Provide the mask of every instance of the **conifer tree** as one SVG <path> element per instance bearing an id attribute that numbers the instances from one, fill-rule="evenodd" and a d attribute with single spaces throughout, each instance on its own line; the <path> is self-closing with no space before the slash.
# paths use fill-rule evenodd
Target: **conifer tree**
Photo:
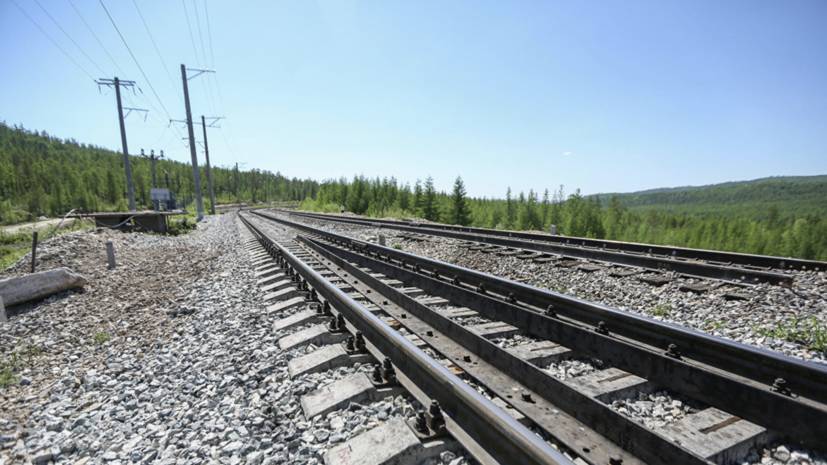
<path id="1" fill-rule="evenodd" d="M 449 217 L 449 221 L 453 224 L 464 225 L 471 224 L 470 211 L 466 198 L 466 192 L 464 184 L 460 176 L 458 176 L 455 181 L 451 198 L 451 208 Z"/>
<path id="2" fill-rule="evenodd" d="M 439 210 L 437 200 L 437 194 L 434 186 L 432 177 L 428 176 L 425 183 L 424 191 L 422 197 L 423 199 L 422 214 L 425 219 L 432 221 L 438 221 L 439 217 Z"/>
<path id="3" fill-rule="evenodd" d="M 506 204 L 505 225 L 504 225 L 506 229 L 512 229 L 515 224 L 517 214 L 510 186 L 507 188 L 506 199 Z"/>

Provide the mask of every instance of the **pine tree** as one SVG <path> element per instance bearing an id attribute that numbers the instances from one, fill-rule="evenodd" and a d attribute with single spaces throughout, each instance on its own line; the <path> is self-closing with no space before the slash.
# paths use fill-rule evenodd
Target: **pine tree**
<path id="1" fill-rule="evenodd" d="M 517 214 L 515 205 L 512 196 L 510 185 L 507 190 L 506 197 L 506 206 L 505 225 L 504 225 L 506 229 L 512 229 L 515 224 Z"/>
<path id="2" fill-rule="evenodd" d="M 455 182 L 451 199 L 451 207 L 449 220 L 452 224 L 467 225 L 471 223 L 470 210 L 466 200 L 466 192 L 464 184 L 461 177 L 457 176 Z"/>
<path id="3" fill-rule="evenodd" d="M 414 188 L 413 200 L 413 204 L 414 214 L 419 215 L 423 215 L 423 208 L 424 206 L 423 199 L 424 201 L 421 181 L 417 178 Z"/>
<path id="4" fill-rule="evenodd" d="M 437 196 L 432 177 L 429 176 L 426 180 L 423 194 L 422 207 L 422 213 L 424 218 L 431 221 L 438 221 L 439 217 L 439 210 L 437 202 Z"/>
<path id="5" fill-rule="evenodd" d="M 526 201 L 526 199 L 521 192 L 520 196 L 521 204 L 518 224 L 520 230 L 535 230 L 541 228 L 540 222 L 540 218 L 537 212 L 537 198 L 536 193 L 531 189 Z"/>

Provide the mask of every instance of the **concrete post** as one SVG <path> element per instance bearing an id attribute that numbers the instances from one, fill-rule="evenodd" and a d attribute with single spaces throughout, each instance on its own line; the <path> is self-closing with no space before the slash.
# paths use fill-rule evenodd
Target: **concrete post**
<path id="1" fill-rule="evenodd" d="M 551 224 L 550 227 L 550 234 L 553 235 L 558 235 L 557 227 L 555 224 Z"/>
<path id="2" fill-rule="evenodd" d="M 108 269 L 112 270 L 116 267 L 114 245 L 110 239 L 106 243 L 107 258 L 108 264 Z"/>
<path id="3" fill-rule="evenodd" d="M 38 241 L 38 232 L 33 230 L 32 235 L 32 243 L 31 266 L 31 273 L 34 273 L 36 269 L 36 253 Z"/>
<path id="4" fill-rule="evenodd" d="M 378 241 L 379 245 L 384 246 L 386 245 L 386 238 L 383 234 L 379 234 L 378 237 Z"/>
<path id="5" fill-rule="evenodd" d="M 5 322 L 9 321 L 8 320 L 3 300 L 3 298 L 0 294 L 0 323 Z"/>

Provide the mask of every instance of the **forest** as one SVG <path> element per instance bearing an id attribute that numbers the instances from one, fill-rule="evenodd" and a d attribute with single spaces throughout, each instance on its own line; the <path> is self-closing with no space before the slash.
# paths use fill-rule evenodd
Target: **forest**
<path id="1" fill-rule="evenodd" d="M 11 224 L 42 216 L 60 216 L 72 209 L 87 211 L 105 211 L 126 210 L 126 186 L 122 154 L 107 149 L 53 137 L 45 132 L 32 131 L 0 123 L 0 224 Z M 245 202 L 253 203 L 289 200 L 297 201 L 315 195 L 318 183 L 311 180 L 290 179 L 278 173 L 258 170 L 243 171 L 212 166 L 211 172 L 217 204 Z M 156 163 L 157 187 L 169 187 L 177 196 L 179 202 L 188 205 L 192 202 L 194 189 L 191 164 L 161 159 Z M 150 159 L 138 156 L 130 156 L 138 208 L 151 208 L 150 190 L 152 186 Z M 200 176 L 206 193 L 206 169 L 201 165 Z M 206 209 L 210 198 L 204 195 Z"/>
<path id="2" fill-rule="evenodd" d="M 548 231 L 551 225 L 555 225 L 559 234 L 585 237 L 650 243 L 827 260 L 827 215 L 820 213 L 827 204 L 827 177 L 775 178 L 739 183 L 734 187 L 743 198 L 741 203 L 732 200 L 725 191 L 705 192 L 701 189 L 695 202 L 684 202 L 678 209 L 667 203 L 660 208 L 627 200 L 636 198 L 634 194 L 582 196 L 578 189 L 567 195 L 562 185 L 553 191 L 546 189 L 541 193 L 531 190 L 514 194 L 509 187 L 503 199 L 468 198 L 462 178 L 456 178 L 452 192 L 437 192 L 432 177 L 412 185 L 400 185 L 394 178 L 374 179 L 357 176 L 352 179 L 331 180 L 321 183 L 316 197 L 307 199 L 300 205 L 304 209 L 333 212 L 343 208 L 354 213 L 380 217 L 414 217 L 454 224 L 501 229 Z M 791 192 L 804 190 L 809 194 L 800 200 L 793 194 L 780 203 L 780 192 Z M 722 203 L 730 205 L 724 214 L 718 207 Z M 754 208 L 763 203 L 765 208 Z M 821 178 L 814 183 L 811 178 Z M 744 195 L 751 190 L 754 195 Z"/>
<path id="3" fill-rule="evenodd" d="M 515 193 L 508 188 L 501 199 L 469 197 L 461 177 L 456 179 L 451 192 L 438 192 L 431 177 L 413 184 L 401 183 L 392 177 L 383 179 L 360 176 L 323 181 L 289 178 L 279 173 L 213 167 L 212 172 L 217 203 L 301 201 L 301 209 L 331 212 L 347 211 L 377 217 L 415 218 L 488 228 L 548 231 L 554 224 L 559 234 L 827 260 L 827 176 L 765 179 L 709 186 L 666 189 L 622 194 L 581 195 L 578 189 L 567 193 L 564 187 Z M 46 133 L 0 124 L 0 224 L 16 223 L 43 215 L 59 216 L 74 208 L 91 211 L 126 210 L 122 154 L 95 146 L 52 137 Z M 159 187 L 170 187 L 187 206 L 192 200 L 192 172 L 190 164 L 162 159 L 157 168 Z M 138 205 L 149 208 L 150 162 L 145 157 L 131 156 Z"/>

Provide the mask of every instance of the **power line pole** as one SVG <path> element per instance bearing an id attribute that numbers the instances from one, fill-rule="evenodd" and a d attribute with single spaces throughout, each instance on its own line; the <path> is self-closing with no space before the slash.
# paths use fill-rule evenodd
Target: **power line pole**
<path id="1" fill-rule="evenodd" d="M 195 196 L 197 215 L 197 221 L 202 220 L 204 215 L 201 191 L 200 176 L 195 145 L 195 138 L 193 130 L 191 111 L 188 88 L 188 82 L 185 65 L 181 64 L 180 68 L 182 77 L 186 116 L 186 120 L 188 132 L 194 181 Z"/>
<path id="2" fill-rule="evenodd" d="M 160 155 L 156 157 L 154 153 L 154 149 L 152 149 L 149 157 L 145 156 L 143 149 L 142 150 L 142 156 L 150 159 L 151 163 L 151 174 L 152 188 L 157 188 L 158 186 L 157 182 L 156 169 L 156 162 L 164 158 L 163 150 L 160 151 Z"/>
<path id="3" fill-rule="evenodd" d="M 205 118 L 202 114 L 201 118 L 201 122 L 203 131 L 203 138 L 205 155 L 206 165 L 206 172 L 208 183 L 208 187 L 210 198 L 211 205 L 210 206 L 210 213 L 215 216 L 215 198 L 211 174 L 211 169 L 210 165 L 209 152 L 207 137 L 207 126 L 205 120 Z"/>
<path id="4" fill-rule="evenodd" d="M 121 81 L 117 76 L 113 79 L 108 79 L 104 78 L 96 80 L 98 86 L 114 87 L 115 89 L 119 121 L 125 172 L 127 184 L 127 192 L 129 211 L 136 211 L 134 187 L 132 176 L 131 164 L 129 158 L 125 126 L 125 116 L 124 116 L 120 90 L 122 86 L 132 88 L 134 93 L 135 81 Z M 146 114 L 148 110 L 136 108 L 127 108 L 128 114 L 133 111 L 140 111 Z"/>
<path id="5" fill-rule="evenodd" d="M 194 181 L 195 198 L 197 213 L 197 221 L 203 219 L 204 213 L 199 171 L 198 166 L 193 127 L 192 115 L 188 87 L 188 80 L 204 73 L 214 73 L 214 70 L 198 69 L 188 69 L 196 73 L 192 76 L 188 78 L 187 74 L 188 68 L 182 63 L 180 66 L 183 87 L 186 115 L 186 121 L 188 132 Z"/>

